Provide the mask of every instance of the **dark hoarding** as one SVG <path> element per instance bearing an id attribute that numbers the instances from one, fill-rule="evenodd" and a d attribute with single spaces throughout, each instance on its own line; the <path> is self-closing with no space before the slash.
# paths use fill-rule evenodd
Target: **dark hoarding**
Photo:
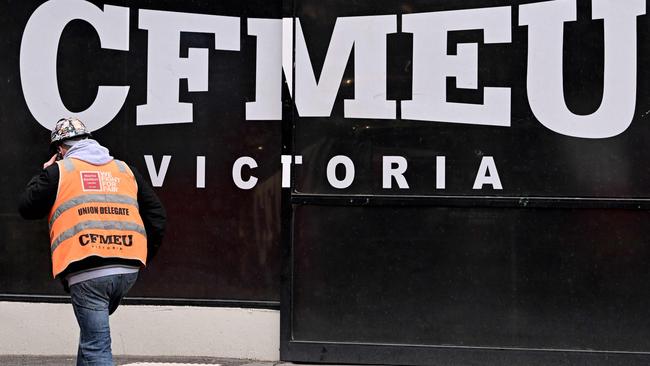
<path id="1" fill-rule="evenodd" d="M 283 293 L 282 359 L 307 362 L 440 365 L 507 365 L 648 364 L 650 330 L 645 313 L 650 303 L 646 223 L 649 217 L 648 123 L 650 34 L 646 1 L 569 0 L 547 1 L 380 1 L 368 2 L 296 0 L 294 5 L 291 144 L 299 163 L 293 166 L 294 184 L 285 216 L 293 220 L 286 228 L 287 284 Z"/>
<path id="2" fill-rule="evenodd" d="M 280 64 L 280 47 L 274 48 L 281 33 L 281 1 L 46 1 L 5 1 L 0 4 L 2 39 L 0 120 L 4 131 L 0 136 L 4 174 L 0 175 L 0 237 L 0 294 L 6 299 L 59 299 L 64 293 L 59 283 L 51 279 L 47 226 L 45 221 L 23 221 L 17 213 L 17 196 L 48 157 L 49 130 L 59 118 L 76 114 L 92 129 L 95 138 L 110 149 L 112 155 L 135 166 L 151 183 L 168 211 L 168 227 L 162 249 L 130 294 L 132 298 L 144 298 L 146 302 L 165 300 L 189 303 L 277 307 L 279 299 L 280 251 L 279 247 L 281 115 L 282 70 L 270 76 L 260 66 Z M 241 157 L 253 159 L 258 166 L 244 165 L 232 171 Z M 261 105 L 264 93 L 271 93 L 272 107 Z M 249 181 L 254 174 L 257 184 L 244 186 L 239 181 Z"/>
<path id="3" fill-rule="evenodd" d="M 537 196 L 544 197 L 648 197 L 649 172 L 642 167 L 647 158 L 645 143 L 647 134 L 648 72 L 643 66 L 648 62 L 645 2 L 620 9 L 613 5 L 590 6 L 590 1 L 548 2 L 544 3 L 493 1 L 456 2 L 452 1 L 358 3 L 336 2 L 326 6 L 308 0 L 296 2 L 296 92 L 295 151 L 303 157 L 303 163 L 296 171 L 296 190 L 302 193 Z M 328 177 L 328 167 L 337 171 L 336 179 Z"/>
<path id="4" fill-rule="evenodd" d="M 0 114 L 4 133 L 0 134 L 4 169 L 0 202 L 0 294 L 2 299 L 64 300 L 60 285 L 50 279 L 46 223 L 23 221 L 16 212 L 17 195 L 48 157 L 48 129 L 64 114 L 79 115 L 114 156 L 133 164 L 152 184 L 168 210 L 169 222 L 165 245 L 131 294 L 140 301 L 278 307 L 283 277 L 281 358 L 294 361 L 352 363 L 455 364 L 647 364 L 649 328 L 644 314 L 649 305 L 647 265 L 648 154 L 648 35 L 647 0 L 463 1 L 110 1 L 52 0 L 45 2 L 8 0 L 0 4 L 3 57 L 0 61 Z"/>

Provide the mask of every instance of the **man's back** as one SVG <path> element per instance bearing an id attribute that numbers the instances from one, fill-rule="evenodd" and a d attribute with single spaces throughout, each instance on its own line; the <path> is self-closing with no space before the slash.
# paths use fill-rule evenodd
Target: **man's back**
<path id="1" fill-rule="evenodd" d="M 27 219 L 40 219 L 48 215 L 53 275 L 62 280 L 65 289 L 70 293 L 74 312 L 81 331 L 77 363 L 82 364 L 112 365 L 111 341 L 108 318 L 117 308 L 122 298 L 136 282 L 139 269 L 151 260 L 161 243 L 165 228 L 166 216 L 164 208 L 150 186 L 135 169 L 112 157 L 106 148 L 89 138 L 90 134 L 80 120 L 72 118 L 65 118 L 58 121 L 51 135 L 51 145 L 59 152 L 43 165 L 43 170 L 31 179 L 21 197 L 19 207 L 20 215 Z M 64 159 L 55 162 L 57 156 Z"/>

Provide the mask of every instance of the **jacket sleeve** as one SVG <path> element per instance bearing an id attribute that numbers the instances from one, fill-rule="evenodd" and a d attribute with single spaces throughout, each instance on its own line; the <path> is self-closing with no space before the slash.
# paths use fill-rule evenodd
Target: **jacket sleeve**
<path id="1" fill-rule="evenodd" d="M 29 181 L 25 189 L 20 196 L 19 201 L 19 212 L 22 217 L 26 219 L 42 219 L 48 215 L 56 199 L 59 177 L 59 171 L 58 164 L 54 164 L 43 170 Z"/>
<path id="2" fill-rule="evenodd" d="M 149 184 L 139 172 L 133 167 L 129 165 L 134 175 L 138 188 L 137 200 L 139 207 L 139 212 L 144 224 L 147 235 L 147 240 L 148 244 L 147 249 L 147 264 L 155 256 L 162 242 L 166 226 L 166 212 L 161 202 Z"/>

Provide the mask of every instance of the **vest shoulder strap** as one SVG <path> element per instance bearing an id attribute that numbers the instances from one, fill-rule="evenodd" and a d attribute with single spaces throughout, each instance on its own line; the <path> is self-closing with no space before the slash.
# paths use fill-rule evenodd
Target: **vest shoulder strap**
<path id="1" fill-rule="evenodd" d="M 119 172 L 123 173 L 127 173 L 128 169 L 126 164 L 123 161 L 115 159 L 112 161 L 114 161 L 117 167 Z"/>
<path id="2" fill-rule="evenodd" d="M 66 171 L 67 172 L 71 172 L 75 170 L 75 167 L 73 163 L 70 159 L 64 159 L 61 161 L 63 166 Z"/>

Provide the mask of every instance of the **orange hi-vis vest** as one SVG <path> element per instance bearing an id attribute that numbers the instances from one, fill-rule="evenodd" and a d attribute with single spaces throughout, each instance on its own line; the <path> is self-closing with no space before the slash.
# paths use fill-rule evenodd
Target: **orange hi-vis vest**
<path id="1" fill-rule="evenodd" d="M 147 256 L 147 242 L 145 229 L 138 210 L 137 195 L 138 188 L 133 173 L 125 163 L 116 159 L 104 165 L 98 166 L 73 158 L 58 161 L 60 175 L 57 196 L 49 215 L 49 222 L 53 275 L 55 277 L 66 269 L 70 264 L 91 256 L 139 260 L 144 266 Z"/>

